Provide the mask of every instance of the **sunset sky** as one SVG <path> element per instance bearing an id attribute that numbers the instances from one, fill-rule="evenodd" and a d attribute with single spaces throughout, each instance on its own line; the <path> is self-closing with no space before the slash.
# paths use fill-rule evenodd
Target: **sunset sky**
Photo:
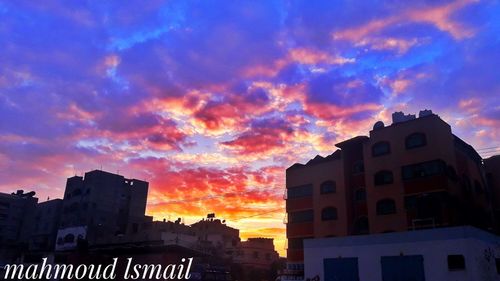
<path id="1" fill-rule="evenodd" d="M 212 211 L 242 231 L 243 238 L 257 236 L 274 237 L 278 252 L 284 254 L 284 192 L 285 168 L 296 162 L 304 162 L 318 154 L 325 156 L 333 152 L 335 143 L 360 134 L 366 135 L 377 119 L 389 123 L 391 112 L 417 113 L 421 109 L 431 109 L 451 125 L 456 134 L 479 149 L 483 156 L 492 155 L 500 144 L 500 1 L 494 1 L 217 1 L 0 1 L 0 192 L 11 192 L 19 188 L 36 191 L 41 201 L 62 196 L 66 178 L 98 168 L 150 182 L 147 213 L 158 219 L 183 217 L 186 223 L 193 223 Z"/>

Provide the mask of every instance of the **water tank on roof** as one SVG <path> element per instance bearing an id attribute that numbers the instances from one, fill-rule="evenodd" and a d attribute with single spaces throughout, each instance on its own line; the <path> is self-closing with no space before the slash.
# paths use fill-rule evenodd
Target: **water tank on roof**
<path id="1" fill-rule="evenodd" d="M 376 130 L 381 129 L 385 127 L 384 123 L 382 121 L 378 121 L 374 124 L 373 129 L 374 130 Z"/>
<path id="2" fill-rule="evenodd" d="M 424 109 L 426 110 L 421 110 L 419 113 L 419 118 L 422 117 L 433 115 L 433 114 L 432 110 L 430 110 Z"/>

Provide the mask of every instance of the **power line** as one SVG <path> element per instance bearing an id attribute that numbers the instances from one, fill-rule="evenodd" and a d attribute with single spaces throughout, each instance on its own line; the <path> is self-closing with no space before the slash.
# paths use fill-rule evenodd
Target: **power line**
<path id="1" fill-rule="evenodd" d="M 203 201 L 213 199 L 228 197 L 241 195 L 244 194 L 248 194 L 261 192 L 266 190 L 259 190 L 253 189 L 255 190 L 250 190 L 238 192 L 229 192 L 216 195 L 210 195 L 199 197 L 195 197 L 183 199 L 174 200 L 166 201 L 161 202 L 161 204 L 177 204 L 190 202 Z M 281 196 L 281 192 L 280 194 L 275 194 Z"/>
<path id="2" fill-rule="evenodd" d="M 284 207 L 280 207 L 282 208 L 274 209 L 269 211 L 263 212 L 248 216 L 239 218 L 237 219 L 231 220 L 234 221 L 238 221 L 249 218 L 256 217 L 267 214 L 276 212 L 281 211 L 285 209 Z"/>

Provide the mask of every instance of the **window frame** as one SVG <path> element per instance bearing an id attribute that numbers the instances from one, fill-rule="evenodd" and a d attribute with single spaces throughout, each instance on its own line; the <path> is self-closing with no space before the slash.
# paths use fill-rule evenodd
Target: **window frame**
<path id="1" fill-rule="evenodd" d="M 372 156 L 373 157 L 378 157 L 386 155 L 391 154 L 391 147 L 390 142 L 386 141 L 381 141 L 374 143 L 371 148 Z M 387 149 L 386 151 L 382 152 L 375 153 L 375 150 L 377 146 L 381 146 L 382 145 L 386 145 Z"/>
<path id="2" fill-rule="evenodd" d="M 390 198 L 383 198 L 385 199 L 381 199 L 376 202 L 376 213 L 378 216 L 382 216 L 387 215 L 397 214 L 397 209 L 396 202 L 394 199 Z M 393 208 L 390 209 L 394 211 L 388 211 L 386 210 L 382 212 L 383 209 L 388 209 L 386 208 L 382 208 L 382 204 L 387 202 L 391 202 L 393 207 Z"/>
<path id="3" fill-rule="evenodd" d="M 338 219 L 338 213 L 337 208 L 332 206 L 330 206 L 323 208 L 321 211 L 321 220 L 324 221 L 333 221 Z M 335 214 L 332 216 L 326 216 L 327 213 L 326 212 L 331 210 L 335 211 L 331 214 Z M 329 213 L 328 215 L 330 215 Z"/>
<path id="4" fill-rule="evenodd" d="M 405 141 L 405 149 L 408 150 L 414 149 L 416 148 L 423 147 L 427 145 L 427 138 L 425 133 L 419 132 L 415 132 L 411 134 L 406 136 Z M 410 140 L 415 137 L 417 137 L 417 136 L 421 137 L 422 141 L 423 140 L 420 144 L 414 145 L 409 145 Z"/>
<path id="5" fill-rule="evenodd" d="M 392 184 L 394 183 L 394 175 L 392 171 L 390 170 L 380 170 L 374 174 L 374 185 L 376 186 Z M 384 177 L 384 181 L 381 182 L 377 179 L 380 179 L 381 175 L 384 175 L 382 174 L 387 174 L 391 176 L 390 181 L 385 181 L 385 175 Z"/>
<path id="6" fill-rule="evenodd" d="M 333 194 L 337 192 L 337 188 L 336 181 L 332 180 L 327 180 L 320 184 L 320 194 Z M 323 188 L 327 186 L 331 183 L 333 183 L 333 190 L 331 191 L 326 190 L 326 192 Z"/>

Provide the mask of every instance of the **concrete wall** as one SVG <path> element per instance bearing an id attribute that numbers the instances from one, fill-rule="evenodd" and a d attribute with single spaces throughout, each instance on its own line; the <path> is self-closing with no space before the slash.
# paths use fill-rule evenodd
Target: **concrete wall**
<path id="1" fill-rule="evenodd" d="M 462 232 L 464 228 L 450 228 L 444 232 L 434 231 L 421 231 L 409 232 L 405 238 L 404 233 L 379 234 L 346 238 L 334 238 L 306 240 L 305 245 L 305 278 L 311 278 L 319 274 L 320 280 L 325 280 L 323 262 L 325 258 L 358 257 L 359 281 L 382 281 L 381 256 L 422 255 L 424 260 L 425 281 L 440 281 L 444 280 L 465 281 L 500 280 L 500 275 L 496 272 L 495 257 L 500 258 L 500 239 L 489 237 L 485 235 L 475 235 L 473 230 L 473 235 L 449 235 L 446 231 L 453 229 L 458 233 Z M 464 255 L 466 270 L 449 271 L 448 266 L 447 255 Z M 402 240 L 417 240 L 412 242 Z M 464 232 L 469 232 L 468 228 Z"/>

